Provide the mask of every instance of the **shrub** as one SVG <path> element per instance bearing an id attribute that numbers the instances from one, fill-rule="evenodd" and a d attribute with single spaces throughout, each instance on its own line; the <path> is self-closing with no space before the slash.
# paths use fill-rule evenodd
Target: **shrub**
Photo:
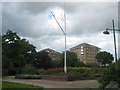
<path id="1" fill-rule="evenodd" d="M 94 72 L 94 75 L 92 76 L 97 77 L 101 77 L 102 76 L 105 69 L 106 68 L 98 67 L 92 67 L 92 71 Z"/>
<path id="2" fill-rule="evenodd" d="M 47 70 L 43 69 L 41 69 L 37 70 L 36 74 L 41 75 L 57 75 L 57 76 L 62 75 L 65 76 L 63 75 L 72 76 L 76 76 L 80 77 L 78 76 L 85 77 L 98 77 L 99 75 L 99 78 L 102 74 L 104 68 L 95 67 L 97 68 L 93 67 L 95 68 L 85 67 L 69 67 L 67 68 L 67 72 L 65 75 L 64 70 L 63 68 L 52 68 Z"/>
<path id="3" fill-rule="evenodd" d="M 111 82 L 115 82 L 120 89 L 120 62 L 116 62 L 118 63 L 114 63 L 110 65 L 105 69 L 101 78 L 98 82 L 100 83 L 100 87 L 102 88 L 106 88 Z"/>
<path id="4" fill-rule="evenodd" d="M 91 68 L 85 67 L 69 67 L 68 70 L 68 75 L 73 75 L 77 76 L 75 75 L 80 76 L 92 76 L 92 72 L 93 73 Z M 75 74 L 70 74 L 73 73 Z"/>
<path id="5" fill-rule="evenodd" d="M 2 69 L 2 76 L 7 76 L 8 74 L 8 70 L 3 68 Z"/>
<path id="6" fill-rule="evenodd" d="M 35 72 L 39 75 L 43 75 L 46 74 L 46 70 L 44 69 L 40 69 Z"/>
<path id="7" fill-rule="evenodd" d="M 101 66 L 97 63 L 87 63 L 86 66 L 89 67 L 98 67 Z"/>
<path id="8" fill-rule="evenodd" d="M 77 61 L 75 65 L 75 67 L 85 67 L 87 65 L 83 63 L 84 62 L 78 61 Z"/>
<path id="9" fill-rule="evenodd" d="M 54 74 L 57 75 L 55 74 L 59 75 L 57 74 L 63 72 L 63 68 L 55 68 L 53 69 L 48 69 L 46 72 L 46 74 L 51 75 L 52 73 L 52 75 Z"/>
<path id="10" fill-rule="evenodd" d="M 62 67 L 61 62 L 63 61 L 59 60 L 53 60 L 52 63 L 52 68 L 57 68 Z"/>
<path id="11" fill-rule="evenodd" d="M 25 74 L 35 74 L 36 72 L 36 71 L 35 67 L 31 64 L 25 64 L 27 65 L 22 68 L 22 73 Z"/>
<path id="12" fill-rule="evenodd" d="M 15 67 L 11 66 L 8 68 L 8 75 L 15 75 L 17 71 Z"/>
<path id="13" fill-rule="evenodd" d="M 108 88 L 119 88 L 117 83 L 113 81 L 112 81 L 105 87 Z"/>

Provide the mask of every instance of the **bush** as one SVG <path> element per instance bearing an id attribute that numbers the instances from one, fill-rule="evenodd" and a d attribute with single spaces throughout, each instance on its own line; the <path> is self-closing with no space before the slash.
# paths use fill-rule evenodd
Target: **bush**
<path id="1" fill-rule="evenodd" d="M 40 69 L 36 71 L 36 74 L 41 75 L 42 75 L 46 74 L 46 70 L 44 69 Z"/>
<path id="2" fill-rule="evenodd" d="M 17 71 L 15 67 L 11 66 L 8 68 L 8 75 L 15 75 Z"/>
<path id="3" fill-rule="evenodd" d="M 94 75 L 92 76 L 97 77 L 101 77 L 102 76 L 104 71 L 106 68 L 98 67 L 92 67 L 92 71 L 94 72 Z"/>
<path id="4" fill-rule="evenodd" d="M 45 69 L 41 69 L 37 70 L 36 74 L 41 75 L 55 75 L 60 76 L 58 75 L 66 76 L 64 75 L 69 76 L 76 76 L 80 77 L 78 76 L 83 77 L 100 77 L 101 76 L 104 69 L 104 68 L 95 67 L 97 68 L 93 67 L 95 68 L 85 67 L 69 67 L 67 68 L 67 72 L 65 75 L 64 70 L 63 68 L 53 68 L 46 70 Z"/>
<path id="5" fill-rule="evenodd" d="M 37 70 L 36 74 L 41 75 L 63 75 L 64 74 L 63 69 L 64 68 L 55 68 L 53 69 L 52 67 L 51 69 L 45 70 L 46 69 L 41 69 Z"/>
<path id="6" fill-rule="evenodd" d="M 86 67 L 86 64 L 82 63 L 84 62 L 77 61 L 75 65 L 77 67 Z"/>
<path id="7" fill-rule="evenodd" d="M 22 73 L 25 74 L 35 74 L 36 72 L 36 71 L 35 67 L 31 64 L 25 64 L 27 65 L 22 68 Z"/>
<path id="8" fill-rule="evenodd" d="M 97 63 L 87 63 L 86 66 L 89 67 L 99 67 L 101 66 Z"/>
<path id="9" fill-rule="evenodd" d="M 62 67 L 61 62 L 63 61 L 59 60 L 53 60 L 52 63 L 52 68 L 57 68 Z"/>
<path id="10" fill-rule="evenodd" d="M 8 74 L 8 70 L 3 68 L 2 69 L 2 76 L 7 76 Z"/>
<path id="11" fill-rule="evenodd" d="M 112 81 L 105 87 L 108 88 L 119 88 L 116 82 Z"/>
<path id="12" fill-rule="evenodd" d="M 100 84 L 101 89 L 102 88 L 106 88 L 111 82 L 115 82 L 120 89 L 120 62 L 118 62 L 116 63 L 110 64 L 104 71 L 102 76 L 100 80 L 98 81 Z"/>
<path id="13" fill-rule="evenodd" d="M 77 76 L 75 75 L 80 76 L 86 76 L 84 77 L 88 76 L 92 76 L 93 74 L 92 69 L 87 67 L 69 67 L 68 70 L 68 75 L 74 75 Z M 71 73 L 72 73 L 73 74 L 71 74 Z"/>
<path id="14" fill-rule="evenodd" d="M 48 69 L 46 72 L 47 75 L 58 75 L 61 74 L 59 75 L 63 74 L 62 71 L 63 73 L 63 68 L 55 68 L 53 69 Z"/>

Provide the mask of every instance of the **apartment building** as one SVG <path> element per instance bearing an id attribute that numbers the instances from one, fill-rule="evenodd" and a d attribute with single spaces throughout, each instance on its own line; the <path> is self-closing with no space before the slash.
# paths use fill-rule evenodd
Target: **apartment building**
<path id="1" fill-rule="evenodd" d="M 83 43 L 81 44 L 80 44 L 72 48 L 70 48 L 70 51 L 76 53 L 78 60 L 86 64 L 87 63 L 97 63 L 97 61 L 95 57 L 96 55 L 100 50 L 100 48 L 89 44 L 87 43 Z"/>
<path id="2" fill-rule="evenodd" d="M 60 58 L 61 53 L 58 52 L 54 50 L 47 48 L 42 50 L 39 52 L 44 51 L 48 52 L 48 54 L 52 60 L 59 60 Z"/>

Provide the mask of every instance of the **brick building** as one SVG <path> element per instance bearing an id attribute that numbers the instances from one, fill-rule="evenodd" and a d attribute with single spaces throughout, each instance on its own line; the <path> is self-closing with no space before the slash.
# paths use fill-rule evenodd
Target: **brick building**
<path id="1" fill-rule="evenodd" d="M 76 53 L 78 60 L 86 64 L 87 63 L 97 63 L 97 61 L 95 57 L 96 55 L 100 50 L 101 49 L 97 47 L 89 44 L 87 43 L 84 43 L 80 44 L 72 48 L 70 48 L 70 51 Z"/>
<path id="2" fill-rule="evenodd" d="M 60 58 L 61 53 L 58 52 L 54 50 L 47 48 L 48 49 L 44 49 L 39 52 L 44 51 L 48 52 L 48 54 L 52 60 L 59 60 Z"/>

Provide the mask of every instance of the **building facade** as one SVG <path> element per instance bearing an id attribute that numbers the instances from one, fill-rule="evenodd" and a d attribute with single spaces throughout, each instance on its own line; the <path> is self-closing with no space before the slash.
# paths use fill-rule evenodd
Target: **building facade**
<path id="1" fill-rule="evenodd" d="M 80 44 L 70 49 L 70 51 L 75 53 L 77 56 L 78 60 L 86 64 L 87 63 L 98 63 L 95 57 L 96 55 L 100 50 L 101 49 L 97 47 L 89 44 L 87 43 L 83 43 L 81 44 Z"/>
<path id="2" fill-rule="evenodd" d="M 48 49 L 44 49 L 40 51 L 46 51 L 51 59 L 54 60 L 59 60 L 61 55 L 62 54 L 54 50 L 47 48 Z"/>

